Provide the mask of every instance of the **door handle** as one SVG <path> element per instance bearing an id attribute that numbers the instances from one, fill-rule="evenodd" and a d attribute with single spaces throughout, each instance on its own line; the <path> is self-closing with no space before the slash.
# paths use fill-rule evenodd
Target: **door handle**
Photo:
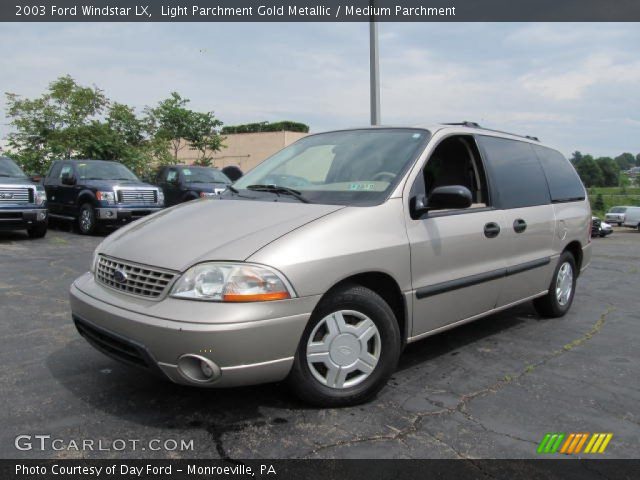
<path id="1" fill-rule="evenodd" d="M 513 228 L 516 233 L 521 233 L 525 231 L 527 227 L 527 223 L 522 219 L 516 219 L 513 224 Z"/>
<path id="2" fill-rule="evenodd" d="M 484 235 L 488 238 L 494 238 L 498 236 L 500 232 L 500 227 L 497 223 L 493 222 L 490 222 L 484 225 Z"/>

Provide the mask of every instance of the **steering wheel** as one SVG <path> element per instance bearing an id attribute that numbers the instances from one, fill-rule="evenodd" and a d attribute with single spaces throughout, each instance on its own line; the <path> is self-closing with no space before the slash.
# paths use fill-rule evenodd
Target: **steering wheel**
<path id="1" fill-rule="evenodd" d="M 375 181 L 384 181 L 385 177 L 389 179 L 389 182 L 393 181 L 393 180 L 396 176 L 397 175 L 391 172 L 384 171 L 378 173 L 374 176 L 372 180 Z"/>

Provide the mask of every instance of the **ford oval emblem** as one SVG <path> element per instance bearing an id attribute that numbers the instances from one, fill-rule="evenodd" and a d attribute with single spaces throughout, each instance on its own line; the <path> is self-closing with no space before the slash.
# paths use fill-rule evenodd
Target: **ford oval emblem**
<path id="1" fill-rule="evenodd" d="M 113 274 L 114 276 L 114 281 L 119 284 L 123 284 L 126 283 L 127 279 L 128 278 L 126 273 L 122 270 L 118 269 L 115 269 Z"/>
<path id="2" fill-rule="evenodd" d="M 338 349 L 341 354 L 345 356 L 349 356 L 353 354 L 353 350 L 346 346 L 340 346 Z"/>

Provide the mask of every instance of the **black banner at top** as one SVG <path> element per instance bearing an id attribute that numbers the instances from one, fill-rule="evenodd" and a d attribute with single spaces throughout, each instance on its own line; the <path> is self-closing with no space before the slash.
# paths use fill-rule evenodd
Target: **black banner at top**
<path id="1" fill-rule="evenodd" d="M 565 22 L 640 22 L 640 0 L 122 0 L 3 0 L 0 4 L 0 21 L 5 22 L 358 22 L 378 21 L 409 22 L 504 22 L 508 21 Z"/>

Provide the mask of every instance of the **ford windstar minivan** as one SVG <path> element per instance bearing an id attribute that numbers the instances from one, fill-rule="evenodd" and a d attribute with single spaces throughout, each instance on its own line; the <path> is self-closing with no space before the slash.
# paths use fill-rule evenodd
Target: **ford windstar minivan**
<path id="1" fill-rule="evenodd" d="M 362 128 L 309 135 L 273 155 L 236 182 L 216 200 L 196 200 L 151 215 L 110 235 L 97 247 L 90 270 L 71 285 L 71 309 L 78 331 L 97 349 L 121 361 L 153 371 L 177 383 L 207 387 L 227 387 L 285 380 L 304 401 L 323 406 L 343 406 L 365 401 L 381 389 L 393 373 L 404 345 L 532 299 L 539 314 L 550 317 L 564 316 L 573 302 L 577 278 L 590 262 L 591 213 L 585 190 L 572 165 L 557 151 L 542 145 L 537 139 L 492 131 L 467 122 L 420 128 Z"/>

